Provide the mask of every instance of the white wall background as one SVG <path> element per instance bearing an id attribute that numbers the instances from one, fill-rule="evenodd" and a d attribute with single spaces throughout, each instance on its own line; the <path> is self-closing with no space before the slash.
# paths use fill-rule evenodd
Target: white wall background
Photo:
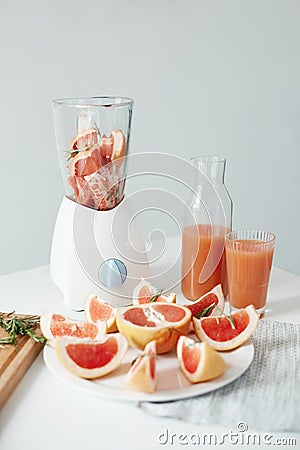
<path id="1" fill-rule="evenodd" d="M 300 274 L 300 175 L 300 2 L 291 0 L 154 0 L 150 1 L 134 0 L 53 0 L 46 2 L 34 0 L 1 1 L 0 28 L 1 62 L 1 99 L 0 112 L 1 134 L 1 251 L 0 274 L 48 263 L 51 238 L 56 214 L 64 192 L 56 155 L 50 102 L 53 98 L 110 94 L 132 96 L 135 102 L 131 152 L 162 151 L 186 157 L 192 154 L 225 155 L 228 160 L 226 182 L 234 201 L 234 226 L 263 228 L 274 231 L 278 237 L 275 264 Z"/>

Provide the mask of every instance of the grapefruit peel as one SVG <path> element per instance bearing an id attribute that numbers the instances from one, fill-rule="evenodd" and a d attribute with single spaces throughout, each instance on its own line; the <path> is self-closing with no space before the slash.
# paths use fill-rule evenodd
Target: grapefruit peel
<path id="1" fill-rule="evenodd" d="M 125 156 L 126 142 L 125 137 L 122 131 L 123 130 L 117 129 L 119 130 L 114 130 L 112 131 L 113 143 L 113 148 L 111 157 L 111 161 L 117 166 L 119 167 L 122 165 L 124 156 Z"/>

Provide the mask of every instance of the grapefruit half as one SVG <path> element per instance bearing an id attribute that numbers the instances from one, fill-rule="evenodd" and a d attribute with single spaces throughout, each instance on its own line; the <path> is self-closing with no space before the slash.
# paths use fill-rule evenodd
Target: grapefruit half
<path id="1" fill-rule="evenodd" d="M 204 382 L 215 378 L 221 375 L 226 369 L 226 363 L 216 350 L 213 349 L 210 345 L 205 342 L 195 342 L 194 340 L 184 336 L 180 336 L 177 346 L 177 354 L 180 364 L 180 368 L 187 379 L 192 383 Z"/>
<path id="2" fill-rule="evenodd" d="M 146 345 L 142 355 L 136 358 L 129 371 L 126 378 L 125 383 L 128 386 L 143 392 L 153 393 L 156 389 L 157 384 L 156 361 L 156 341 L 151 341 Z"/>
<path id="3" fill-rule="evenodd" d="M 55 347 L 58 358 L 65 367 L 67 369 L 79 377 L 90 379 L 102 377 L 116 369 L 121 363 L 124 357 L 128 347 L 126 339 L 119 333 L 103 336 L 98 340 L 83 339 L 71 337 L 57 337 L 55 343 Z"/>
<path id="4" fill-rule="evenodd" d="M 185 335 L 188 333 L 191 316 L 191 312 L 182 305 L 156 302 L 122 308 L 118 311 L 116 321 L 118 329 L 128 340 L 129 345 L 142 349 L 152 340 L 156 341 L 158 354 L 165 353 L 175 348 L 180 335 Z"/>
<path id="5" fill-rule="evenodd" d="M 115 308 L 109 303 L 101 299 L 97 295 L 89 294 L 84 303 L 84 308 L 85 316 L 88 322 L 92 323 L 105 322 L 106 326 L 107 333 L 117 331 L 116 320 L 117 308 Z"/>
<path id="6" fill-rule="evenodd" d="M 50 345 L 54 345 L 54 341 L 57 336 L 71 336 L 80 338 L 84 338 L 97 339 L 106 333 L 106 324 L 102 322 L 98 322 L 97 324 L 85 322 L 86 321 L 77 321 L 67 318 L 62 315 L 49 312 L 46 311 L 42 313 L 40 320 L 40 326 L 42 333 L 47 340 Z"/>
<path id="7" fill-rule="evenodd" d="M 259 321 L 259 317 L 253 305 L 249 305 L 245 309 L 241 309 L 235 312 L 230 316 L 209 317 L 200 319 L 193 317 L 194 330 L 197 336 L 201 341 L 205 341 L 215 349 L 221 351 L 231 350 L 238 347 L 247 341 L 253 333 Z"/>

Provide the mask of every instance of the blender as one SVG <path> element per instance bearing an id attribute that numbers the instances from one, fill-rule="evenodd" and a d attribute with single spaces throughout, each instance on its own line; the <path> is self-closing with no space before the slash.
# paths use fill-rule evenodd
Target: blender
<path id="1" fill-rule="evenodd" d="M 56 221 L 51 249 L 50 268 L 51 278 L 63 294 L 63 300 L 66 306 L 75 310 L 82 309 L 87 295 L 93 293 L 117 307 L 131 302 L 133 289 L 141 277 L 149 277 L 149 267 L 144 244 L 137 220 L 132 221 L 134 210 L 129 200 L 123 203 L 129 147 L 133 100 L 126 97 L 90 97 L 92 98 L 60 99 L 53 101 L 54 128 L 59 162 L 66 192 L 61 204 Z M 130 239 L 127 238 L 130 228 Z"/>

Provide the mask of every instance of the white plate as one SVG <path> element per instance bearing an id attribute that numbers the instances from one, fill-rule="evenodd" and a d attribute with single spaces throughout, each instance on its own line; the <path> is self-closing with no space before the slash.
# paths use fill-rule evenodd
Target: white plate
<path id="1" fill-rule="evenodd" d="M 66 369 L 64 367 L 57 358 L 55 350 L 49 346 L 45 346 L 44 351 L 44 360 L 47 366 L 55 375 L 74 386 L 89 392 L 100 397 L 133 402 L 144 401 L 158 402 L 175 400 L 202 395 L 220 388 L 232 382 L 244 373 L 249 366 L 253 358 L 254 352 L 253 344 L 250 341 L 234 351 L 220 353 L 228 365 L 227 369 L 223 375 L 211 381 L 194 384 L 190 384 L 186 379 L 180 370 L 175 351 L 169 353 L 164 355 L 158 355 L 157 360 L 158 385 L 155 393 L 149 394 L 137 391 L 127 388 L 124 382 L 132 361 L 135 357 L 141 353 L 137 349 L 130 348 L 125 357 L 121 366 L 115 371 L 97 380 L 85 380 L 74 375 Z"/>

